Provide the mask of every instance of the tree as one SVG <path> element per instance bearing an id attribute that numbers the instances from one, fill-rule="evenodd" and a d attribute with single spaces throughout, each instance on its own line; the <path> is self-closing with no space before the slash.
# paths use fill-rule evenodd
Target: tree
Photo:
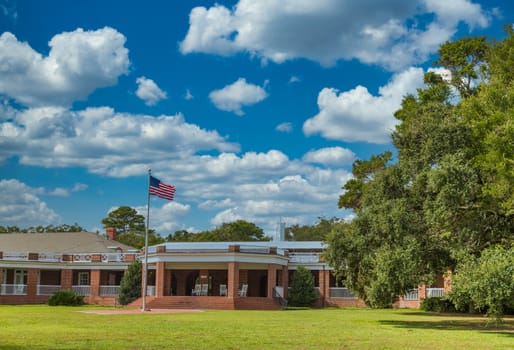
<path id="1" fill-rule="evenodd" d="M 314 283 L 314 279 L 310 271 L 303 266 L 299 266 L 293 275 L 289 292 L 288 304 L 292 306 L 311 306 L 317 299 L 316 291 Z"/>
<path id="2" fill-rule="evenodd" d="M 334 218 L 328 219 L 321 217 L 318 222 L 313 225 L 305 225 L 301 226 L 296 224 L 285 228 L 285 239 L 289 241 L 319 241 L 324 240 L 327 234 L 331 231 L 333 226 L 341 220 Z"/>
<path id="3" fill-rule="evenodd" d="M 202 231 L 198 233 L 193 233 L 183 230 L 177 231 L 172 235 L 168 235 L 167 241 L 197 242 L 204 241 L 267 241 L 271 239 L 264 235 L 264 231 L 259 227 L 253 223 L 242 220 L 238 220 L 230 223 L 223 223 L 220 227 L 207 231 Z"/>
<path id="4" fill-rule="evenodd" d="M 120 284 L 119 297 L 119 301 L 121 305 L 126 305 L 137 299 L 141 297 L 142 275 L 142 263 L 136 259 L 128 266 L 128 270 L 124 274 Z"/>
<path id="5" fill-rule="evenodd" d="M 108 217 L 101 219 L 105 229 L 109 227 L 115 228 L 117 232 L 116 241 L 137 248 L 142 248 L 145 244 L 145 219 L 143 215 L 137 213 L 136 209 L 126 206 L 122 206 L 108 213 Z M 148 229 L 149 245 L 152 245 L 162 243 L 164 240 L 160 237 L 156 235 L 154 230 Z"/>
<path id="6" fill-rule="evenodd" d="M 451 301 L 459 308 L 486 309 L 489 316 L 497 322 L 501 322 L 505 308 L 514 308 L 514 247 L 508 250 L 500 246 L 495 246 L 484 250 L 479 258 L 470 255 L 466 255 L 459 264 L 451 280 L 452 288 L 448 296 Z"/>
<path id="7" fill-rule="evenodd" d="M 392 140 L 397 152 L 397 162 L 391 165 L 391 157 L 386 154 L 375 156 L 368 160 L 355 162 L 352 170 L 354 178 L 346 183 L 339 199 L 339 207 L 355 210 L 356 218 L 347 224 L 336 225 L 327 238 L 327 260 L 335 269 L 337 275 L 345 277 L 349 287 L 371 306 L 381 307 L 392 303 L 397 296 L 420 283 L 430 283 L 435 276 L 454 269 L 467 255 L 471 258 L 479 256 L 491 246 L 500 245 L 507 248 L 514 242 L 514 160 L 514 125 L 511 118 L 514 113 L 514 30 L 508 30 L 506 39 L 492 45 L 483 38 L 465 38 L 453 43 L 446 43 L 441 47 L 439 64 L 452 72 L 452 79 L 449 83 L 434 72 L 425 75 L 426 88 L 418 90 L 417 95 L 406 96 L 395 116 L 399 122 L 392 135 Z M 453 87 L 460 92 L 460 99 L 456 101 L 451 93 Z"/>

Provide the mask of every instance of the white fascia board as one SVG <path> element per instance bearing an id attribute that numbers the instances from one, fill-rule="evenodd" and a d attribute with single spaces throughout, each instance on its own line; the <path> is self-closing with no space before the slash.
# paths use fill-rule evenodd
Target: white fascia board
<path id="1" fill-rule="evenodd" d="M 161 254 L 149 256 L 148 259 L 148 263 L 167 262 L 183 262 L 192 263 L 196 262 L 200 263 L 221 262 L 225 263 L 234 262 L 254 263 L 261 264 L 275 264 L 284 266 L 288 265 L 288 259 L 285 257 L 273 256 L 259 255 L 235 253 L 231 254 L 215 254 L 217 255 L 203 254 L 194 255 L 186 254 L 171 254 Z"/>

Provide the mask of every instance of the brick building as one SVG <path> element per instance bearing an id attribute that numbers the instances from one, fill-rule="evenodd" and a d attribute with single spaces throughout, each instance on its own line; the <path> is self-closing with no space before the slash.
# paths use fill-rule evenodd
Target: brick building
<path id="1" fill-rule="evenodd" d="M 133 248 L 114 241 L 115 230 L 108 231 L 111 239 L 107 239 L 95 233 L 85 232 L 29 233 L 0 234 L 0 304 L 29 304 L 46 302 L 53 292 L 62 289 L 70 289 L 85 297 L 86 302 L 94 304 L 112 305 L 116 302 L 120 281 L 130 262 L 136 258 L 139 252 Z"/>

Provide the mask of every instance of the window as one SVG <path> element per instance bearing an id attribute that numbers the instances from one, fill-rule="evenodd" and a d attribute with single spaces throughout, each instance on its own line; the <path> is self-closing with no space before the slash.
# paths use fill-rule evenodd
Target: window
<path id="1" fill-rule="evenodd" d="M 89 281 L 89 272 L 79 272 L 78 275 L 78 285 L 85 286 L 90 284 Z"/>

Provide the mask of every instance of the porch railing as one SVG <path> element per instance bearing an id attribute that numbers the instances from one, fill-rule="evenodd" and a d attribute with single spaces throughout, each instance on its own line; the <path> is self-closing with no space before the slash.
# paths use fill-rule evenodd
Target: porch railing
<path id="1" fill-rule="evenodd" d="M 297 253 L 290 253 L 289 256 L 289 261 L 292 263 L 304 264 L 307 263 L 319 263 L 320 253 L 301 253 L 295 252 Z"/>
<path id="2" fill-rule="evenodd" d="M 78 295 L 85 296 L 89 296 L 90 294 L 90 287 L 89 285 L 85 286 L 81 285 L 74 285 L 73 287 L 72 285 L 72 290 Z"/>
<path id="3" fill-rule="evenodd" d="M 426 296 L 427 298 L 436 297 L 443 297 L 444 293 L 444 288 L 426 288 Z"/>
<path id="4" fill-rule="evenodd" d="M 55 292 L 61 290 L 61 286 L 59 285 L 38 285 L 37 288 L 37 295 L 51 295 Z"/>
<path id="5" fill-rule="evenodd" d="M 147 296 L 155 296 L 155 286 L 147 286 Z"/>
<path id="6" fill-rule="evenodd" d="M 120 286 L 116 285 L 101 285 L 99 291 L 99 295 L 102 296 L 117 296 L 119 293 Z"/>
<path id="7" fill-rule="evenodd" d="M 29 252 L 9 251 L 3 251 L 1 255 L 0 260 L 9 261 L 25 261 L 34 260 L 46 262 L 60 262 L 67 261 L 79 263 L 88 263 L 92 262 L 94 256 L 99 256 L 102 263 L 117 262 L 124 262 L 127 254 L 119 252 L 115 253 L 82 253 L 67 255 L 69 254 L 53 253 L 38 253 L 35 260 L 33 256 L 29 259 Z"/>
<path id="8" fill-rule="evenodd" d="M 419 300 L 419 298 L 418 289 L 412 289 L 404 294 L 403 299 L 406 301 L 415 301 Z"/>
<path id="9" fill-rule="evenodd" d="M 287 306 L 288 300 L 283 297 L 284 293 L 284 291 L 283 287 L 277 286 L 273 288 L 273 297 L 279 304 L 283 309 L 287 308 Z"/>
<path id="10" fill-rule="evenodd" d="M 26 295 L 27 293 L 27 285 L 23 284 L 2 284 L 0 290 L 0 294 L 5 295 Z"/>
<path id="11" fill-rule="evenodd" d="M 329 297 L 332 298 L 338 298 L 353 299 L 357 299 L 357 297 L 352 294 L 348 288 L 342 287 L 330 287 L 329 290 Z"/>

